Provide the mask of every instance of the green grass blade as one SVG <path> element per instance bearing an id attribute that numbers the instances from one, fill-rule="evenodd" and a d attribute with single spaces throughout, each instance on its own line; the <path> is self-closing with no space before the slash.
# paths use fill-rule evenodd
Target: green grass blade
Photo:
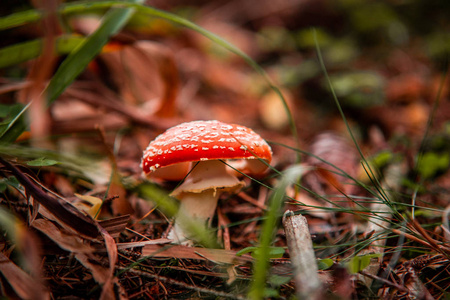
<path id="1" fill-rule="evenodd" d="M 173 14 L 150 7 L 139 6 L 138 11 L 144 13 L 157 17 L 160 17 L 186 27 L 199 33 L 224 48 L 240 57 L 257 72 L 262 76 L 268 85 L 278 96 L 282 102 L 289 121 L 291 131 L 293 138 L 299 146 L 298 135 L 294 120 L 286 101 L 279 88 L 273 83 L 262 67 L 250 57 L 238 48 L 219 36 L 183 18 Z M 298 162 L 301 156 L 297 156 Z"/>
<path id="2" fill-rule="evenodd" d="M 278 95 L 282 102 L 289 120 L 291 131 L 294 139 L 298 144 L 298 134 L 292 114 L 285 99 L 280 90 L 271 80 L 265 71 L 250 57 L 238 48 L 222 38 L 186 19 L 165 11 L 131 2 L 111 1 L 106 1 L 102 2 L 89 2 L 89 9 L 101 9 L 116 6 L 131 7 L 135 8 L 137 12 L 154 17 L 162 18 L 195 31 L 240 57 L 264 78 L 269 87 Z M 80 2 L 76 2 L 65 5 L 61 13 L 76 13 L 85 10 L 86 3 Z"/>
<path id="3" fill-rule="evenodd" d="M 316 50 L 319 62 L 327 83 L 330 88 L 332 95 L 332 97 L 337 107 L 341 117 L 345 124 L 348 132 L 362 160 L 362 164 L 368 175 L 371 180 L 377 181 L 377 177 L 374 172 L 372 168 L 365 157 L 352 131 L 338 99 L 338 98 L 334 89 L 330 78 L 325 66 L 317 37 L 317 34 L 315 30 L 313 30 L 314 40 L 315 40 Z M 386 203 L 390 201 L 382 188 L 379 188 L 379 183 L 374 186 L 379 190 L 380 194 L 384 199 Z"/>
<path id="4" fill-rule="evenodd" d="M 20 63 L 33 59 L 37 57 L 41 54 L 43 45 L 43 39 L 38 39 L 20 43 L 0 49 L 0 68 L 8 67 Z M 70 52 L 79 45 L 85 39 L 78 36 L 62 36 L 57 39 L 55 47 L 56 53 L 61 54 L 66 54 Z"/>
<path id="5" fill-rule="evenodd" d="M 57 99 L 57 98 L 86 67 L 89 63 L 101 50 L 104 45 L 108 42 L 109 38 L 120 30 L 127 22 L 134 12 L 134 8 L 114 8 L 107 13 L 103 18 L 102 23 L 98 29 L 90 36 L 73 52 L 64 60 L 52 78 L 46 90 L 49 105 L 50 104 Z"/>
<path id="6" fill-rule="evenodd" d="M 28 104 L 22 108 L 14 117 L 8 124 L 6 128 L 0 134 L 0 145 L 3 145 L 14 142 L 25 130 L 27 126 L 26 123 L 24 116 L 25 111 L 27 110 L 30 105 L 31 104 Z"/>
<path id="7" fill-rule="evenodd" d="M 322 54 L 318 40 L 316 31 L 313 28 L 313 33 L 316 47 L 316 51 L 320 65 L 328 85 L 332 94 L 332 97 L 341 116 L 351 137 L 362 159 L 363 158 L 364 160 L 364 156 L 360 147 L 356 140 L 350 127 L 346 117 L 340 104 L 338 98 L 334 89 L 330 78 L 325 66 L 325 64 L 323 60 Z"/>
<path id="8" fill-rule="evenodd" d="M 86 39 L 66 58 L 52 78 L 46 89 L 48 104 L 51 104 L 72 82 L 85 68 L 88 64 L 101 50 L 104 45 L 108 42 L 109 38 L 120 30 L 127 22 L 134 12 L 134 8 L 116 8 L 109 11 L 104 17 L 101 25 L 93 34 Z M 26 129 L 26 120 L 21 114 L 17 122 L 13 122 L 8 131 L 3 137 L 1 143 L 12 142 Z M 67 47 L 67 44 L 62 44 L 62 48 Z M 25 108 L 22 113 L 27 109 Z"/>
<path id="9" fill-rule="evenodd" d="M 37 21 L 41 19 L 42 15 L 41 11 L 35 10 L 27 10 L 29 11 L 18 12 L 7 16 L 2 18 L 0 18 L 0 30 L 3 30 L 12 28 L 23 25 L 28 23 Z"/>
<path id="10" fill-rule="evenodd" d="M 4 157 L 8 156 L 13 157 L 19 160 L 23 160 L 27 161 L 31 160 L 52 161 L 56 162 L 55 167 L 58 167 L 61 172 L 68 172 L 72 177 L 76 178 L 78 177 L 102 184 L 107 183 L 109 179 L 109 168 L 96 158 L 94 157 L 85 157 L 70 155 L 51 150 L 43 149 L 34 147 L 34 148 L 12 144 L 0 144 L 0 157 Z"/>
<path id="11" fill-rule="evenodd" d="M 47 89 L 47 96 L 51 104 L 62 92 L 81 72 L 92 59 L 99 52 L 110 36 L 119 30 L 126 22 L 134 10 L 150 16 L 162 18 L 195 31 L 240 57 L 244 60 L 262 76 L 269 86 L 280 98 L 283 103 L 290 125 L 294 141 L 298 142 L 298 135 L 293 117 L 288 107 L 286 100 L 277 86 L 273 84 L 266 72 L 251 58 L 239 49 L 225 40 L 211 32 L 179 16 L 157 9 L 139 4 L 134 1 L 125 2 L 123 1 L 109 1 L 91 2 L 75 2 L 62 5 L 60 11 L 61 14 L 79 13 L 94 10 L 105 9 L 117 6 L 109 15 L 105 17 L 104 21 L 100 28 L 74 53 L 67 58 L 58 70 Z M 43 16 L 37 9 L 24 12 L 16 13 L 0 19 L 0 30 L 11 28 L 39 20 Z"/>
<path id="12" fill-rule="evenodd" d="M 42 40 L 31 40 L 33 41 L 28 41 L 10 46 L 0 49 L 0 68 L 8 67 L 31 59 L 36 57 L 40 54 L 42 47 Z"/>
<path id="13" fill-rule="evenodd" d="M 305 167 L 297 165 L 288 169 L 284 172 L 280 182 L 273 191 L 270 197 L 270 202 L 267 214 L 261 229 L 259 251 L 255 253 L 256 259 L 253 270 L 253 279 L 248 296 L 249 299 L 263 299 L 265 290 L 269 266 L 270 254 L 270 247 L 272 243 L 279 224 L 279 219 L 282 215 L 280 212 L 284 204 L 286 196 L 286 190 L 288 186 L 296 183 L 301 175 L 303 175 L 308 169 Z"/>

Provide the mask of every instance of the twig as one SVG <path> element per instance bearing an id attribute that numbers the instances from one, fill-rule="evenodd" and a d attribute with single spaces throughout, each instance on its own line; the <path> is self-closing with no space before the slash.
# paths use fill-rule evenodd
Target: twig
<path id="1" fill-rule="evenodd" d="M 218 236 L 219 234 L 222 238 L 224 245 L 224 249 L 227 250 L 231 250 L 231 246 L 230 235 L 229 229 L 227 225 L 231 223 L 230 222 L 227 217 L 223 214 L 221 208 L 220 210 L 220 206 L 217 210 L 219 230 L 218 231 Z"/>
<path id="2" fill-rule="evenodd" d="M 245 300 L 246 298 L 241 296 L 235 295 L 206 288 L 193 286 L 167 277 L 163 276 L 156 275 L 151 273 L 137 270 L 133 269 L 127 269 L 126 272 L 129 272 L 139 276 L 151 278 L 156 279 L 156 280 L 183 287 L 192 290 L 199 292 L 206 293 L 219 297 L 223 297 L 242 300 Z"/>
<path id="3" fill-rule="evenodd" d="M 259 208 L 264 211 L 267 210 L 267 206 L 259 201 L 254 199 L 245 193 L 244 192 L 240 192 L 239 194 L 238 192 L 238 196 L 245 201 Z"/>
<path id="4" fill-rule="evenodd" d="M 382 282 L 386 285 L 394 288 L 402 292 L 408 293 L 409 294 L 410 292 L 406 287 L 399 285 L 393 282 L 381 277 L 368 273 L 362 270 L 362 271 L 359 272 L 360 274 L 368 277 L 374 280 L 377 280 Z"/>
<path id="5" fill-rule="evenodd" d="M 173 122 L 152 116 L 148 116 L 142 113 L 142 111 L 138 110 L 131 106 L 121 103 L 117 98 L 112 96 L 108 93 L 101 94 L 104 97 L 98 97 L 98 95 L 94 93 L 89 91 L 85 91 L 71 87 L 65 91 L 65 95 L 67 95 L 76 98 L 81 101 L 95 107 L 102 107 L 115 112 L 138 124 L 151 128 L 161 129 L 171 127 Z"/>
<path id="6" fill-rule="evenodd" d="M 294 268 L 294 279 L 296 284 L 297 296 L 300 299 L 322 299 L 322 284 L 318 276 L 318 270 L 310 233 L 308 227 L 306 218 L 301 215 L 294 215 L 292 211 L 289 210 L 285 212 L 283 219 L 283 223 L 285 230 L 291 261 Z"/>

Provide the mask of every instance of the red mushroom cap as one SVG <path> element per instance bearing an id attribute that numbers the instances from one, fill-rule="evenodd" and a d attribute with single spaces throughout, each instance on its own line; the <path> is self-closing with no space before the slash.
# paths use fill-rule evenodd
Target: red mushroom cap
<path id="1" fill-rule="evenodd" d="M 270 164 L 272 157 L 272 152 L 270 146 L 257 134 L 252 130 L 244 126 L 232 124 L 228 124 L 214 120 L 212 121 L 194 121 L 180 124 L 169 129 L 152 141 L 144 152 L 144 154 L 141 165 L 145 175 L 153 172 L 160 168 L 166 167 L 181 163 L 219 159 L 253 159 L 262 164 L 258 159 L 261 159 Z M 261 173 L 261 169 L 266 170 L 265 164 L 263 167 L 259 166 L 255 168 L 255 173 Z M 187 172 L 180 176 L 183 178 Z M 249 169 L 254 168 L 249 165 Z"/>

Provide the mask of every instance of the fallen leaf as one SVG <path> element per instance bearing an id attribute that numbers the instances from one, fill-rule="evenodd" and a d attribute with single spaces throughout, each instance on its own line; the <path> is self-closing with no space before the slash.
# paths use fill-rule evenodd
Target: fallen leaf
<path id="1" fill-rule="evenodd" d="M 12 288 L 18 297 L 22 299 L 34 299 L 39 300 L 50 299 L 50 295 L 44 286 L 43 286 L 28 274 L 11 261 L 10 259 L 0 252 L 0 272 Z M 13 295 L 8 295 L 12 298 L 14 298 Z M 4 289 L 1 290 L 4 292 Z"/>

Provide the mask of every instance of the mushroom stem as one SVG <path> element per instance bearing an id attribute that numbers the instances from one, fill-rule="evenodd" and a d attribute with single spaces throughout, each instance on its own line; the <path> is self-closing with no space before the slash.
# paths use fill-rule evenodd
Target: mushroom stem
<path id="1" fill-rule="evenodd" d="M 241 188 L 244 184 L 238 180 L 235 176 L 229 174 L 226 169 L 226 165 L 222 161 L 216 160 L 210 160 L 197 163 L 192 171 L 183 183 L 172 192 L 173 196 L 180 200 L 181 204 L 178 212 L 175 218 L 175 224 L 172 230 L 169 234 L 168 238 L 174 240 L 174 242 L 188 245 L 192 245 L 192 238 L 195 238 L 199 233 L 197 229 L 202 227 L 205 229 L 210 225 L 220 196 L 224 192 L 233 192 Z"/>
<path id="2" fill-rule="evenodd" d="M 210 226 L 217 204 L 220 193 L 216 193 L 212 188 L 201 193 L 184 193 L 183 198 L 180 204 L 179 210 L 175 218 L 175 223 L 172 229 L 169 233 L 168 238 L 171 239 L 176 243 L 187 245 L 192 245 L 192 240 L 202 234 L 201 229 L 206 229 Z"/>

